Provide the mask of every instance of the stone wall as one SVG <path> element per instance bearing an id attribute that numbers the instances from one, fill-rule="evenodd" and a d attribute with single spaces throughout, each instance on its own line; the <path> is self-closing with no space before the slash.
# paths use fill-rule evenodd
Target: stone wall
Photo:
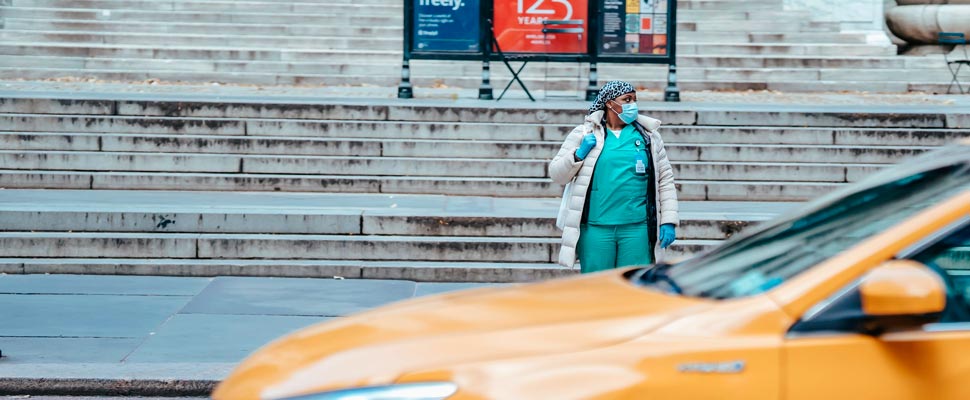
<path id="1" fill-rule="evenodd" d="M 840 23 L 843 30 L 854 31 L 881 31 L 883 24 L 883 0 L 854 0 L 850 1 L 838 0 L 785 0 L 785 8 L 793 10 L 806 9 L 812 12 L 814 20 Z"/>
<path id="2" fill-rule="evenodd" d="M 854 0 L 850 1 L 830 0 L 784 0 L 785 10 L 807 10 L 811 12 L 813 21 L 838 23 L 841 32 L 857 32 L 866 34 L 866 42 L 870 44 L 886 45 L 893 44 L 902 44 L 906 42 L 894 40 L 884 24 L 884 6 L 885 0 Z"/>

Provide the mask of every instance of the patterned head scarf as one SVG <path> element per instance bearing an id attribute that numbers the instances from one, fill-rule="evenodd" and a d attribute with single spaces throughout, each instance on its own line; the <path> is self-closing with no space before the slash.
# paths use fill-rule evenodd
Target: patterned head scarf
<path id="1" fill-rule="evenodd" d="M 630 84 L 626 82 L 617 80 L 613 80 L 606 83 L 599 91 L 597 97 L 589 109 L 589 114 L 602 110 L 605 110 L 605 103 L 618 97 L 628 93 L 635 92 L 635 88 Z"/>

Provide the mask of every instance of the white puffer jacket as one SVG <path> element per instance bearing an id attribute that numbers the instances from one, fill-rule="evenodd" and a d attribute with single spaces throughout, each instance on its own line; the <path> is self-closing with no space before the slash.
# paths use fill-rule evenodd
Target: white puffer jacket
<path id="1" fill-rule="evenodd" d="M 601 123 L 604 111 L 598 111 L 587 116 L 584 123 L 576 127 L 566 138 L 559 151 L 549 164 L 549 174 L 553 181 L 560 184 L 566 184 L 575 177 L 569 200 L 558 263 L 567 268 L 573 268 L 577 257 L 576 250 L 580 234 L 580 226 L 588 192 L 596 162 L 604 144 L 605 130 Z M 661 121 L 640 115 L 637 121 L 647 129 L 651 143 L 651 149 L 656 192 L 654 198 L 657 203 L 657 223 L 679 225 L 677 194 L 672 171 L 661 137 L 657 132 Z M 574 154 L 584 136 L 592 131 L 597 139 L 597 143 L 584 160 L 575 161 Z M 655 262 L 662 261 L 663 251 L 657 243 L 653 252 L 656 257 Z"/>

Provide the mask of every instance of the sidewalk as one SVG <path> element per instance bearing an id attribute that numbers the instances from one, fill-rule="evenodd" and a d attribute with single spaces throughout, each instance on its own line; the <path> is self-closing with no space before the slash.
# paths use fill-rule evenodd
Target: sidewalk
<path id="1" fill-rule="evenodd" d="M 240 361 L 257 348 L 282 335 L 307 326 L 402 300 L 489 284 L 419 283 L 404 281 L 218 277 L 212 278 L 52 275 L 0 275 L 0 310 L 4 323 L 0 325 L 0 395 L 27 394 L 147 395 L 152 396 L 176 395 L 189 396 L 204 395 Z"/>

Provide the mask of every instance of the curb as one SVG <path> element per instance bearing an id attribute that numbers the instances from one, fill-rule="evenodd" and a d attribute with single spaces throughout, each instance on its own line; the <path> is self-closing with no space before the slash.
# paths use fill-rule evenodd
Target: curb
<path id="1" fill-rule="evenodd" d="M 131 396 L 164 397 L 208 396 L 219 381 L 211 380 L 167 380 L 93 379 L 8 378 L 0 378 L 0 395 L 21 395 L 36 396 L 40 395 L 57 396 L 61 395 L 80 396 Z"/>

